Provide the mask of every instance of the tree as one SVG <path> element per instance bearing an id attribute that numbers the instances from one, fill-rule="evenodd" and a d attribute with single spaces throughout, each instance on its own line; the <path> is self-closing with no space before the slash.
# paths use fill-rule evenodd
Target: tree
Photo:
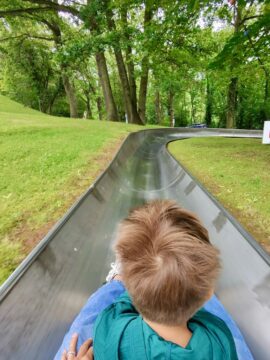
<path id="1" fill-rule="evenodd" d="M 98 43 L 95 55 L 98 72 L 101 86 L 102 86 L 103 93 L 106 109 L 107 119 L 111 121 L 118 121 L 119 119 L 114 97 L 112 91 L 108 70 L 107 65 L 103 44 Z M 99 21 L 101 16 L 100 11 L 102 8 L 97 0 L 87 0 L 87 5 L 86 9 L 82 13 L 82 17 L 89 28 L 93 36 L 99 37 L 102 33 L 101 28 Z"/>
<path id="2" fill-rule="evenodd" d="M 116 33 L 116 25 L 113 17 L 113 13 L 108 0 L 104 0 L 105 11 L 105 15 L 107 20 L 108 28 L 111 32 L 115 33 L 116 35 L 112 44 L 117 66 L 122 89 L 125 106 L 128 122 L 138 124 L 142 124 L 142 120 L 141 120 L 137 110 L 136 98 L 135 100 L 134 96 L 134 88 L 133 91 L 133 98 L 132 95 L 131 85 L 128 76 L 127 71 L 122 52 L 119 39 Z"/>
<path id="3" fill-rule="evenodd" d="M 144 124 L 146 120 L 145 116 L 146 112 L 147 87 L 148 88 L 149 65 L 149 54 L 146 52 L 143 57 L 141 63 L 141 74 L 140 85 L 139 96 L 138 111 L 141 119 Z M 144 22 L 144 33 L 147 37 L 151 36 L 151 29 L 150 25 L 153 15 L 153 7 L 152 9 L 153 4 L 148 0 L 145 1 Z"/>
<path id="4" fill-rule="evenodd" d="M 29 104 L 44 111 L 65 115 L 67 110 L 63 95 L 65 91 L 72 116 L 80 116 L 84 113 L 89 117 L 123 122 L 127 118 L 130 123 L 159 123 L 165 125 L 185 126 L 189 123 L 205 121 L 208 126 L 216 126 L 260 128 L 270 112 L 269 76 L 270 72 L 269 50 L 269 0 L 246 1 L 240 0 L 225 2 L 218 0 L 205 1 L 170 0 L 63 0 L 19 0 L 13 1 L 1 0 L 0 47 L 1 56 L 0 83 L 1 89 Z M 32 89 L 26 94 L 14 86 L 16 82 L 21 84 L 25 82 Z M 12 64 L 12 58 L 21 52 L 24 61 Z"/>
<path id="5" fill-rule="evenodd" d="M 9 91 L 12 97 L 44 112 L 51 113 L 53 105 L 57 97 L 63 93 L 63 88 L 60 80 L 60 76 L 55 67 L 53 62 L 52 47 L 53 39 L 40 35 L 40 26 L 34 25 L 30 21 L 25 21 L 27 32 L 22 33 L 21 29 L 18 30 L 16 24 L 12 23 L 0 31 L 0 40 L 5 53 L 1 61 L 3 73 L 2 78 L 2 86 L 3 90 Z"/>
<path id="6" fill-rule="evenodd" d="M 253 58 L 255 54 L 255 60 L 260 62 L 266 78 L 269 78 L 269 72 L 256 51 L 252 38 L 252 29 L 255 30 L 253 34 L 257 34 L 258 38 L 263 38 L 269 34 L 269 27 L 267 24 L 269 19 L 267 14 L 269 1 L 247 2 L 242 0 L 230 1 L 231 6 L 230 11 L 227 9 L 222 14 L 222 18 L 230 22 L 232 18 L 234 30 L 232 36 L 229 37 L 223 49 L 218 55 L 214 63 L 218 67 L 224 68 L 226 67 L 230 69 L 231 75 L 228 87 L 227 97 L 226 125 L 228 128 L 235 127 L 237 120 L 238 97 L 239 79 L 239 70 L 242 65 L 250 61 L 251 53 L 250 51 L 253 47 Z M 266 85 L 266 94 L 268 86 Z M 261 31 L 263 35 L 259 35 Z M 268 48 L 264 45 L 264 49 Z M 268 83 L 267 79 L 266 84 Z"/>
<path id="7" fill-rule="evenodd" d="M 41 24 L 45 25 L 48 30 L 52 33 L 52 37 L 47 37 L 47 31 L 44 32 L 44 34 L 40 35 L 31 34 L 28 26 L 28 37 L 38 38 L 41 40 L 53 40 L 55 44 L 56 49 L 60 48 L 63 42 L 62 37 L 61 27 L 64 23 L 59 17 L 57 11 L 52 8 L 49 14 L 47 14 L 48 7 L 36 8 L 38 7 L 31 8 L 27 8 L 23 7 L 16 9 L 10 9 L 8 5 L 8 9 L 4 11 L 0 11 L 0 16 L 4 17 L 8 20 L 18 16 L 21 24 L 23 21 L 26 25 L 30 20 L 32 24 L 32 30 L 35 24 Z M 70 80 L 70 74 L 69 70 L 65 64 L 60 64 L 60 70 L 64 88 L 67 96 L 68 102 L 70 106 L 70 117 L 78 117 L 77 103 L 74 86 Z M 39 31 L 43 31 L 41 27 L 39 27 Z M 44 15 L 47 15 L 45 18 Z"/>

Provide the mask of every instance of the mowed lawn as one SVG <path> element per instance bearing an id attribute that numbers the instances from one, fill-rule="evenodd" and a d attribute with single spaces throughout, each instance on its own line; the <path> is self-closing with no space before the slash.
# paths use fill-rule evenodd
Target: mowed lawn
<path id="1" fill-rule="evenodd" d="M 270 173 L 269 169 L 270 157 L 270 146 L 266 145 L 262 145 L 260 139 L 249 139 L 217 138 L 197 138 L 173 142 L 169 144 L 169 149 L 174 156 L 222 203 L 225 208 L 227 208 L 267 251 L 270 252 Z"/>
<path id="2" fill-rule="evenodd" d="M 143 127 L 121 123 L 103 122 L 88 120 L 51 117 L 25 107 L 0 95 L 0 164 L 1 168 L 0 185 L 0 240 L 0 283 L 5 280 L 25 256 L 47 232 L 50 228 L 65 212 L 72 204 L 78 196 L 84 192 L 99 174 L 106 167 L 123 140 L 129 132 L 143 129 Z"/>

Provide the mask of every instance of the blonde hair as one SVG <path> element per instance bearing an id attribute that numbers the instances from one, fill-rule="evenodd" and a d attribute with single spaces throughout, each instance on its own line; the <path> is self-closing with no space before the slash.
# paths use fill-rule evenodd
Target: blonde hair
<path id="1" fill-rule="evenodd" d="M 200 308 L 209 296 L 219 272 L 220 264 L 217 249 L 211 245 L 207 231 L 195 214 L 179 207 L 176 202 L 167 200 L 157 200 L 133 210 L 126 219 L 121 222 L 115 247 L 116 252 L 121 264 L 121 274 L 126 287 L 139 313 L 148 320 L 164 324 L 173 325 L 185 323 Z"/>

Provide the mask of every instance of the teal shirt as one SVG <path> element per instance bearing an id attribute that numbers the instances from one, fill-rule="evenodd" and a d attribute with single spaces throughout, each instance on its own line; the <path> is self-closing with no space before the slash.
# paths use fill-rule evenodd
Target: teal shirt
<path id="1" fill-rule="evenodd" d="M 101 360 L 174 360 L 178 359 L 185 360 L 238 360 L 233 338 L 226 324 L 220 319 L 202 309 L 197 312 L 188 323 L 188 327 L 192 332 L 192 336 L 188 344 L 185 348 L 166 340 L 162 338 L 150 327 L 144 322 L 141 316 L 135 309 L 127 292 L 126 292 L 111 305 L 104 310 L 99 316 L 96 321 L 94 331 L 94 360 Z"/>

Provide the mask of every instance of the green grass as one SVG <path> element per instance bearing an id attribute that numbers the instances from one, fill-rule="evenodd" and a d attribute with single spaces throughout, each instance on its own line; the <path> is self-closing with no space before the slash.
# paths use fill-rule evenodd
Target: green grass
<path id="1" fill-rule="evenodd" d="M 1 218 L 0 229 L 0 283 L 4 280 L 23 258 L 48 230 L 52 225 L 71 205 L 74 201 L 93 181 L 100 171 L 105 168 L 122 141 L 129 132 L 141 130 L 140 126 L 90 120 L 60 118 L 48 116 L 31 109 L 27 108 L 0 95 L 0 164 L 1 168 L 0 187 L 0 214 Z"/>
<path id="2" fill-rule="evenodd" d="M 217 138 L 197 138 L 173 142 L 169 145 L 169 149 L 176 158 L 209 190 L 242 224 L 265 248 L 266 250 L 270 251 L 270 175 L 269 169 L 270 153 L 270 146 L 262 145 L 260 139 L 247 139 Z"/>

